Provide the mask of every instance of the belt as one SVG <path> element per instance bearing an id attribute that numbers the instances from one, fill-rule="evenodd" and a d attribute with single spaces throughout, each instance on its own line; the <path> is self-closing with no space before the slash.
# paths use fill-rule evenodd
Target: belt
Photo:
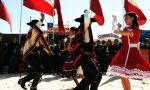
<path id="1" fill-rule="evenodd" d="M 84 55 L 93 55 L 93 53 L 89 52 L 83 52 Z"/>
<path id="2" fill-rule="evenodd" d="M 38 54 L 38 52 L 29 52 L 32 54 Z"/>
<path id="3" fill-rule="evenodd" d="M 138 47 L 138 44 L 129 44 L 130 49 L 131 48 L 136 47 Z"/>

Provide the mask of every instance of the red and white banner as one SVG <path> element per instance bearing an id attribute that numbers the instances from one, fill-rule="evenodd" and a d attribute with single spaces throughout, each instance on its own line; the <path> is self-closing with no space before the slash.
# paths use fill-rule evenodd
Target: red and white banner
<path id="1" fill-rule="evenodd" d="M 58 25 L 59 31 L 61 34 L 65 34 L 65 30 L 63 22 L 63 19 L 61 9 L 60 1 L 58 0 L 54 0 L 54 7 L 57 11 L 58 17 Z"/>
<path id="2" fill-rule="evenodd" d="M 90 6 L 91 12 L 92 10 L 95 14 L 94 18 L 96 19 L 98 24 L 101 25 L 105 24 L 104 23 L 104 18 L 103 13 L 100 2 L 98 1 L 100 0 L 91 0 Z"/>
<path id="3" fill-rule="evenodd" d="M 23 5 L 29 8 L 30 9 L 31 9 L 45 13 L 51 16 L 54 16 L 53 5 L 52 7 L 51 3 L 45 0 L 24 0 Z"/>
<path id="4" fill-rule="evenodd" d="M 128 12 L 135 12 L 138 16 L 138 21 L 139 25 L 144 25 L 146 23 L 147 19 L 143 12 L 142 11 L 137 5 L 134 1 L 135 0 L 125 0 L 124 5 L 125 11 Z"/>

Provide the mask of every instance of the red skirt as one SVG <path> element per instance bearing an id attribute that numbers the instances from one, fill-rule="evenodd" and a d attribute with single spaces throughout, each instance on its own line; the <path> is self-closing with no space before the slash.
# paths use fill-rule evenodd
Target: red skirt
<path id="1" fill-rule="evenodd" d="M 76 76 L 76 70 L 73 66 L 73 61 L 67 61 L 64 63 L 62 76 L 65 77 L 70 78 L 72 75 L 72 77 Z"/>
<path id="2" fill-rule="evenodd" d="M 121 50 L 119 50 L 113 59 L 110 65 L 109 66 L 107 73 L 108 75 L 112 75 L 124 77 L 135 78 L 150 78 L 150 65 L 146 60 L 146 59 L 141 53 L 138 48 L 134 47 L 131 47 L 130 49 L 127 47 L 122 47 Z"/>

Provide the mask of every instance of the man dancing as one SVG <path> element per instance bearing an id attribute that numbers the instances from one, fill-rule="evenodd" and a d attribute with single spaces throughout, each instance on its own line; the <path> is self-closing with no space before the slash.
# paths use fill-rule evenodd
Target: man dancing
<path id="1" fill-rule="evenodd" d="M 26 24 L 32 27 L 31 28 L 28 33 L 27 36 L 23 49 L 23 59 L 30 67 L 32 71 L 27 75 L 18 81 L 18 83 L 23 89 L 27 89 L 25 85 L 25 83 L 31 80 L 33 80 L 32 84 L 30 88 L 30 90 L 37 90 L 37 86 L 42 76 L 41 61 L 39 57 L 38 59 L 39 55 L 39 52 L 43 52 L 44 51 L 48 53 L 48 55 L 53 55 L 52 51 L 49 48 L 46 41 L 43 36 L 43 32 L 39 28 L 45 24 L 42 24 L 44 20 L 45 17 L 43 13 L 41 13 L 41 19 L 39 20 L 33 20 L 30 22 Z"/>
<path id="2" fill-rule="evenodd" d="M 81 67 L 82 67 L 85 78 L 83 79 L 82 80 L 73 90 L 84 90 L 88 88 L 89 86 L 90 85 L 91 85 L 90 90 L 97 90 L 98 88 L 99 83 L 101 79 L 101 75 L 100 74 L 100 79 L 97 78 L 98 81 L 95 81 L 98 74 L 98 70 L 94 63 L 92 62 L 93 50 L 94 47 L 93 42 L 93 38 L 91 26 L 92 22 L 96 22 L 96 20 L 92 18 L 90 18 L 88 17 L 89 11 L 87 10 L 84 11 L 85 14 L 83 16 L 82 14 L 80 18 L 75 19 L 76 22 L 80 22 L 80 26 L 78 27 L 78 31 L 76 37 L 73 42 L 76 43 L 77 43 L 74 49 L 74 52 L 76 52 L 76 50 L 80 50 L 81 53 L 74 62 L 73 65 L 74 66 L 81 65 Z"/>

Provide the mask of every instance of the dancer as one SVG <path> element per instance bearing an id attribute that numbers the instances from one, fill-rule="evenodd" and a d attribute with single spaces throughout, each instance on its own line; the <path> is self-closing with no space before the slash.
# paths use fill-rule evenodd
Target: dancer
<path id="1" fill-rule="evenodd" d="M 95 65 L 92 61 L 91 58 L 92 60 L 93 52 L 93 37 L 92 33 L 91 24 L 96 21 L 95 19 L 91 18 L 88 17 L 89 11 L 87 10 L 84 11 L 85 14 L 83 16 L 82 14 L 80 18 L 75 19 L 76 22 L 80 22 L 80 26 L 78 27 L 78 31 L 76 35 L 76 37 L 73 42 L 73 43 L 77 43 L 74 45 L 76 45 L 73 51 L 76 52 L 76 50 L 80 50 L 80 54 L 76 59 L 73 64 L 74 67 L 79 66 L 81 65 L 85 77 L 81 81 L 73 90 L 84 90 L 90 86 L 88 85 L 91 85 L 90 90 L 97 90 L 98 88 L 99 83 L 96 82 L 101 82 L 95 80 L 98 73 L 98 70 Z M 97 79 L 100 80 L 102 79 Z"/>
<path id="2" fill-rule="evenodd" d="M 72 31 L 71 29 L 70 34 L 68 37 L 68 42 L 67 43 L 69 44 L 65 45 L 66 47 L 66 52 L 65 50 L 66 55 L 67 59 L 66 57 L 67 60 L 65 62 L 63 68 L 64 66 L 63 71 L 63 76 L 68 77 L 66 78 L 70 78 L 76 83 L 74 84 L 78 85 L 78 81 L 76 75 L 76 70 L 73 66 L 72 63 L 73 65 L 74 55 L 72 51 L 72 39 L 74 36 L 73 32 L 72 34 L 73 30 Z"/>
<path id="3" fill-rule="evenodd" d="M 52 51 L 49 49 L 46 41 L 43 36 L 43 32 L 40 30 L 40 26 L 43 26 L 42 22 L 43 22 L 45 17 L 43 13 L 41 13 L 41 20 L 33 20 L 30 22 L 26 24 L 32 27 L 31 28 L 28 33 L 27 38 L 24 45 L 23 50 L 23 59 L 30 67 L 32 71 L 27 75 L 18 81 L 18 83 L 23 89 L 27 89 L 25 85 L 25 83 L 33 79 L 32 86 L 31 85 L 30 90 L 37 90 L 37 86 L 42 76 L 42 74 L 41 61 L 39 57 L 38 59 L 39 53 L 39 52 L 43 52 L 44 51 L 48 53 L 49 55 L 53 55 Z"/>
<path id="4" fill-rule="evenodd" d="M 129 78 L 150 78 L 150 65 L 142 55 L 139 50 L 138 45 L 140 34 L 141 30 L 140 32 L 139 26 L 137 20 L 137 15 L 135 13 L 131 12 L 125 14 L 125 22 L 127 26 L 123 29 L 123 31 L 120 30 L 121 26 L 122 25 L 118 23 L 118 27 L 114 32 L 114 33 L 122 35 L 122 39 L 123 45 L 122 47 L 117 53 L 113 59 L 108 69 L 107 74 L 110 75 L 119 76 L 121 77 L 122 85 L 124 89 L 125 90 L 131 90 L 131 86 L 130 83 Z"/>

